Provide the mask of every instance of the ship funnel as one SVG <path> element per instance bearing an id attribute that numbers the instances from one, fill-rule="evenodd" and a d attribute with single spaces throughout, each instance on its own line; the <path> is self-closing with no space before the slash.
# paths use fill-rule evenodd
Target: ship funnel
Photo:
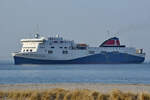
<path id="1" fill-rule="evenodd" d="M 125 45 L 120 45 L 120 43 L 119 38 L 115 37 L 114 37 L 112 38 L 111 38 L 103 42 L 100 46 L 101 47 L 125 47 Z"/>

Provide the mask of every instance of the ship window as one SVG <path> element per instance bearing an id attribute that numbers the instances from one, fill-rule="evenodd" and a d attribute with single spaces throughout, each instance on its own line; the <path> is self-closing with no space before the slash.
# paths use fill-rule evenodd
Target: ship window
<path id="1" fill-rule="evenodd" d="M 30 52 L 32 52 L 32 49 L 30 49 Z"/>
<path id="2" fill-rule="evenodd" d="M 60 43 L 63 43 L 63 41 L 60 41 Z"/>
<path id="3" fill-rule="evenodd" d="M 62 49 L 64 47 L 59 47 Z"/>
<path id="4" fill-rule="evenodd" d="M 71 46 L 69 46 L 69 49 L 73 49 L 73 47 Z"/>
<path id="5" fill-rule="evenodd" d="M 52 54 L 54 52 L 50 50 L 49 49 L 48 54 Z"/>
<path id="6" fill-rule="evenodd" d="M 25 52 L 25 50 L 22 51 Z"/>
<path id="7" fill-rule="evenodd" d="M 26 51 L 28 52 L 28 48 Z"/>
<path id="8" fill-rule="evenodd" d="M 55 47 L 50 47 L 53 48 Z"/>
<path id="9" fill-rule="evenodd" d="M 52 43 L 49 43 L 49 45 L 52 45 Z"/>
<path id="10" fill-rule="evenodd" d="M 46 48 L 42 46 L 41 46 L 40 48 Z"/>
<path id="11" fill-rule="evenodd" d="M 66 49 L 67 49 L 67 47 L 63 47 Z"/>
<path id="12" fill-rule="evenodd" d="M 65 54 L 68 54 L 68 51 L 64 51 L 61 53 Z"/>
<path id="13" fill-rule="evenodd" d="M 58 43 L 58 41 L 54 41 L 54 43 Z"/>
<path id="14" fill-rule="evenodd" d="M 96 52 L 94 51 L 89 51 L 89 54 L 94 54 Z"/>
<path id="15" fill-rule="evenodd" d="M 47 50 L 44 51 L 47 52 Z"/>

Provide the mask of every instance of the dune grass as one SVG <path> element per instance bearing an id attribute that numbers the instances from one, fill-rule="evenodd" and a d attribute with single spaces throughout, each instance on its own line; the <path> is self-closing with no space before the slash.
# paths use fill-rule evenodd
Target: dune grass
<path id="1" fill-rule="evenodd" d="M 0 100 L 150 100 L 150 93 L 138 93 L 122 92 L 118 90 L 114 90 L 108 93 L 102 93 L 95 91 L 85 89 L 83 90 L 78 90 L 80 89 L 74 90 L 57 89 L 53 89 L 51 90 L 41 90 L 43 91 L 35 90 L 25 90 L 7 91 L 0 91 Z"/>

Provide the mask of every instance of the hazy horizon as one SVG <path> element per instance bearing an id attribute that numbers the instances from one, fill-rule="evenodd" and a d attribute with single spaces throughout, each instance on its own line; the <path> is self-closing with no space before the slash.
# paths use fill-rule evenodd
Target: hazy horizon
<path id="1" fill-rule="evenodd" d="M 11 53 L 18 51 L 21 49 L 20 39 L 32 37 L 36 30 L 36 25 L 39 25 L 39 34 L 45 37 L 54 36 L 58 33 L 66 39 L 75 40 L 75 42 L 87 43 L 91 46 L 98 46 L 105 40 L 112 36 L 116 36 L 120 38 L 121 43 L 129 46 L 139 48 L 143 48 L 147 55 L 146 57 L 147 61 L 150 61 L 150 48 L 149 44 L 150 30 L 150 15 L 149 11 L 150 7 L 150 0 L 112 0 L 114 1 L 106 0 L 49 0 L 0 0 L 0 33 L 1 35 L 0 40 L 1 50 L 0 56 L 0 60 L 7 59 L 11 59 Z M 112 33 L 110 34 L 107 33 L 108 29 Z M 119 32 L 119 34 L 115 34 Z"/>

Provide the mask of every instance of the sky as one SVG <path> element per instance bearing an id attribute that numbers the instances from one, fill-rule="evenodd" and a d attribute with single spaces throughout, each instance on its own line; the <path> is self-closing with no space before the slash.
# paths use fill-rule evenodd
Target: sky
<path id="1" fill-rule="evenodd" d="M 150 29 L 150 0 L 0 0 L 0 47 L 0 59 L 12 59 L 11 54 L 13 52 L 19 51 L 21 47 L 20 39 L 25 38 L 32 38 L 34 33 L 37 31 L 36 26 L 39 25 L 39 31 L 40 35 L 45 37 L 54 36 L 58 34 L 66 39 L 75 40 L 75 42 L 87 43 L 91 46 L 98 46 L 105 40 L 111 37 L 115 36 L 119 37 L 122 44 L 130 47 L 143 48 L 146 53 L 146 61 L 150 61 Z"/>

